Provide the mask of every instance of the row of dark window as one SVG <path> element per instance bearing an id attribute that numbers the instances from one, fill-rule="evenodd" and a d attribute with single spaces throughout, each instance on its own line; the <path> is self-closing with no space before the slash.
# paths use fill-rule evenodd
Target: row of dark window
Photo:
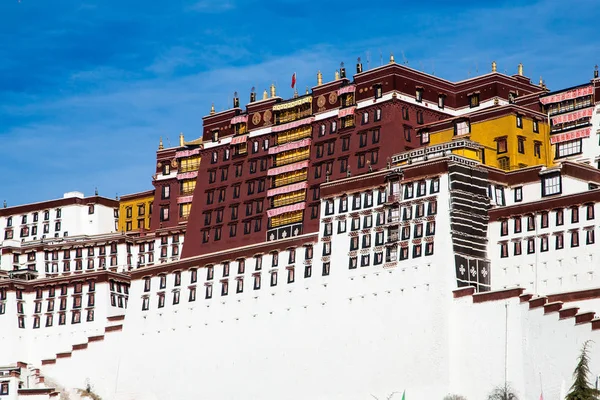
<path id="1" fill-rule="evenodd" d="M 263 256 L 253 256 L 254 264 L 254 271 L 261 271 L 263 266 Z M 173 286 L 177 287 L 181 286 L 182 280 L 182 274 L 180 270 L 173 273 Z M 246 259 L 239 259 L 235 261 L 238 263 L 237 270 L 237 274 L 244 274 L 246 271 Z M 205 268 L 206 272 L 206 281 L 212 281 L 214 278 L 214 273 L 215 267 L 211 265 Z M 279 267 L 279 253 L 274 252 L 270 254 L 271 258 L 271 268 Z M 221 266 L 222 272 L 221 277 L 227 277 L 230 275 L 230 262 L 224 262 Z M 288 264 L 294 264 L 296 260 L 296 249 L 288 249 Z M 198 277 L 198 270 L 194 268 L 190 270 L 190 284 L 197 283 Z M 163 274 L 159 276 L 159 289 L 165 289 L 167 286 L 167 275 Z M 305 246 L 304 249 L 305 255 L 305 259 L 309 260 L 313 258 L 313 246 Z M 147 276 L 144 280 L 144 292 L 151 292 L 151 278 Z"/>
<path id="2" fill-rule="evenodd" d="M 252 274 L 253 284 L 253 290 L 260 290 L 262 286 L 262 276 L 260 272 Z M 286 267 L 287 275 L 287 284 L 295 283 L 295 267 Z M 237 295 L 244 292 L 244 277 L 235 278 Z M 229 293 L 229 280 L 220 280 L 221 290 L 221 296 L 227 296 Z M 204 285 L 205 291 L 204 299 L 211 299 L 213 296 L 213 283 Z M 278 280 L 278 271 L 269 271 L 270 279 L 270 286 L 273 287 L 277 286 Z M 157 308 L 164 308 L 166 296 L 165 292 L 159 292 L 157 298 Z M 192 302 L 196 301 L 197 288 L 195 287 L 189 287 L 188 302 Z M 181 296 L 180 290 L 174 290 L 172 296 L 172 305 L 180 304 Z M 142 311 L 146 311 L 150 309 L 150 297 L 146 295 L 142 297 Z M 304 266 L 304 278 L 311 278 L 313 266 L 309 264 Z M 330 272 L 330 263 L 324 263 L 322 267 L 322 276 L 328 276 Z"/>
<path id="3" fill-rule="evenodd" d="M 252 154 L 255 154 L 259 152 L 261 147 L 265 151 L 269 149 L 269 140 L 270 139 L 266 138 L 262 140 L 262 147 L 259 140 L 253 140 L 251 146 Z M 223 149 L 223 154 L 222 161 L 226 161 L 230 160 L 231 156 L 231 152 L 229 148 Z M 211 154 L 211 163 L 213 164 L 218 162 L 218 151 L 214 150 Z M 233 156 L 241 153 L 236 153 L 236 149 L 239 149 L 234 144 L 234 149 Z"/>
<path id="4" fill-rule="evenodd" d="M 13 225 L 13 218 L 14 217 L 11 216 L 7 217 L 7 227 L 12 227 Z M 43 212 L 44 214 L 44 221 L 49 221 L 50 217 L 50 212 L 51 211 L 47 210 Z M 62 215 L 62 210 L 59 208 L 55 210 L 55 218 L 59 219 Z M 39 213 L 37 212 L 32 213 L 33 222 L 38 222 L 39 218 Z M 24 224 L 27 224 L 28 216 L 29 215 L 22 215 L 21 218 L 22 222 L 20 223 Z"/>
<path id="5" fill-rule="evenodd" d="M 259 199 L 251 201 L 245 203 L 245 216 L 248 217 L 254 215 L 261 215 L 263 212 L 263 207 L 264 203 L 263 199 Z M 203 213 L 204 217 L 204 225 L 208 226 L 212 224 L 212 219 L 213 211 L 216 217 L 214 222 L 217 224 L 222 223 L 224 219 L 224 207 L 216 210 L 207 211 Z M 239 204 L 229 205 L 230 211 L 230 219 L 233 221 L 239 219 Z"/>
<path id="6" fill-rule="evenodd" d="M 573 248 L 579 247 L 580 243 L 580 239 L 579 230 L 574 230 L 569 232 L 570 238 L 570 247 Z M 564 248 L 564 233 L 554 233 L 554 250 L 560 250 Z M 539 238 L 539 252 L 546 252 L 550 250 L 549 245 L 549 236 L 543 236 Z M 535 238 L 526 238 L 526 248 L 527 254 L 532 254 L 536 252 L 536 243 Z M 595 231 L 590 229 L 585 231 L 586 241 L 586 245 L 591 245 L 595 243 Z M 504 242 L 500 244 L 500 254 L 501 258 L 505 258 L 509 256 L 509 243 Z M 513 255 L 517 256 L 522 254 L 522 241 L 513 241 Z"/>
<path id="7" fill-rule="evenodd" d="M 537 220 L 536 215 L 525 215 L 526 221 L 526 227 L 527 231 L 534 231 L 536 228 L 536 222 Z M 544 211 L 539 213 L 540 219 L 540 229 L 548 228 L 549 226 L 550 212 Z M 560 226 L 564 225 L 564 209 L 558 209 L 553 211 L 555 216 L 555 226 Z M 578 205 L 570 208 L 571 213 L 570 218 L 571 223 L 578 223 L 580 220 L 580 210 Z M 510 218 L 513 220 L 513 232 L 518 233 L 522 232 L 522 217 L 520 216 Z M 509 234 L 509 219 L 501 220 L 500 232 L 501 236 L 505 236 Z M 586 214 L 586 220 L 592 220 L 595 218 L 594 209 L 594 204 L 589 204 L 585 206 Z"/>
<path id="8" fill-rule="evenodd" d="M 81 311 L 71 311 L 71 324 L 77 324 L 81 322 Z M 53 314 L 46 314 L 45 326 L 48 327 L 54 326 L 53 325 L 54 318 Z M 58 325 L 66 325 L 66 313 L 63 312 L 58 314 L 59 318 Z M 40 323 L 41 317 L 37 315 L 33 317 L 33 328 L 36 329 L 40 328 Z M 87 312 L 86 321 L 90 322 L 94 321 L 94 309 L 90 309 L 85 312 Z M 24 329 L 25 327 L 25 316 L 18 316 L 18 324 L 19 328 Z"/>

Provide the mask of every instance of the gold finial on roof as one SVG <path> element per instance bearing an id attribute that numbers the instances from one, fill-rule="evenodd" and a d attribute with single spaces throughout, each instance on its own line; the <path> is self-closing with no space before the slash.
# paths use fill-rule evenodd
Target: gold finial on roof
<path id="1" fill-rule="evenodd" d="M 337 69 L 335 72 L 335 80 L 339 80 L 340 78 L 339 72 Z"/>
<path id="2" fill-rule="evenodd" d="M 272 83 L 270 87 L 270 94 L 271 98 L 277 97 L 276 96 L 276 88 L 274 83 Z"/>
<path id="3" fill-rule="evenodd" d="M 493 61 L 492 64 L 492 72 L 497 72 L 497 65 L 496 61 Z"/>
<path id="4" fill-rule="evenodd" d="M 393 53 L 391 53 L 390 58 L 390 64 L 396 63 L 395 62 L 395 61 Z"/>
<path id="5" fill-rule="evenodd" d="M 519 63 L 518 68 L 518 74 L 519 76 L 523 76 L 523 64 L 521 63 Z"/>
<path id="6" fill-rule="evenodd" d="M 539 86 L 542 87 L 544 86 L 544 82 L 542 76 L 540 76 L 539 82 Z"/>
<path id="7" fill-rule="evenodd" d="M 162 137 L 160 137 L 159 144 L 159 145 L 158 149 L 160 150 L 164 149 L 163 140 L 162 142 Z"/>
<path id="8" fill-rule="evenodd" d="M 184 135 L 181 131 L 179 138 L 179 146 L 182 147 L 184 146 Z"/>
<path id="9" fill-rule="evenodd" d="M 211 106 L 210 115 L 214 115 L 215 113 L 215 111 L 214 102 Z"/>
<path id="10" fill-rule="evenodd" d="M 268 99 L 268 93 L 266 89 L 265 89 L 263 93 L 263 98 L 261 99 L 265 100 Z"/>
<path id="11" fill-rule="evenodd" d="M 322 84 L 322 75 L 321 71 L 318 71 L 317 76 L 317 86 L 323 85 Z"/>
<path id="12" fill-rule="evenodd" d="M 307 85 L 305 94 L 308 95 L 309 93 L 309 89 Z"/>

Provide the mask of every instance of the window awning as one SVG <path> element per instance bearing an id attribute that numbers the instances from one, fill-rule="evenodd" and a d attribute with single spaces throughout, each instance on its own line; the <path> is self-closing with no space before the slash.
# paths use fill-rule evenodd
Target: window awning
<path id="1" fill-rule="evenodd" d="M 339 118 L 341 118 L 345 117 L 349 115 L 353 115 L 356 107 L 351 107 L 349 108 L 341 109 L 339 112 Z"/>
<path id="2" fill-rule="evenodd" d="M 311 142 L 311 138 L 307 138 L 302 140 L 288 143 L 282 145 L 269 148 L 268 154 L 272 155 L 273 154 L 277 154 L 285 151 L 292 150 L 308 146 L 310 146 Z"/>
<path id="3" fill-rule="evenodd" d="M 231 121 L 231 125 L 234 125 L 240 123 L 247 123 L 248 119 L 248 115 L 241 115 L 234 117 Z"/>
<path id="4" fill-rule="evenodd" d="M 591 128 L 583 128 L 585 129 L 580 129 L 568 132 L 561 134 L 551 136 L 550 139 L 551 144 L 554 144 L 564 142 L 581 138 L 586 138 L 590 137 L 591 132 Z"/>
<path id="5" fill-rule="evenodd" d="M 247 141 L 247 135 L 242 135 L 244 136 L 237 136 L 232 138 L 231 145 L 239 144 L 244 143 Z"/>
<path id="6" fill-rule="evenodd" d="M 314 121 L 314 117 L 308 117 L 310 118 L 306 118 L 296 121 L 281 125 L 276 125 L 271 128 L 272 133 L 273 132 L 280 132 L 291 129 L 301 126 L 305 125 L 310 124 Z"/>
<path id="7" fill-rule="evenodd" d="M 351 93 L 355 92 L 356 86 L 354 85 L 349 85 L 342 88 L 338 89 L 338 93 L 337 91 L 338 96 L 343 95 L 341 94 Z"/>
<path id="8" fill-rule="evenodd" d="M 300 202 L 302 203 L 298 203 L 281 207 L 275 209 L 267 210 L 267 215 L 269 218 L 282 214 L 295 211 L 302 210 L 306 208 L 306 202 Z"/>
<path id="9" fill-rule="evenodd" d="M 267 175 L 270 176 L 278 175 L 284 173 L 291 172 L 299 170 L 306 168 L 308 168 L 308 160 L 304 161 L 303 161 L 283 166 L 269 169 Z"/>
<path id="10" fill-rule="evenodd" d="M 308 184 L 307 182 L 299 182 L 301 183 L 297 183 L 278 188 L 276 188 L 268 190 L 267 195 L 269 197 L 292 192 L 304 189 L 306 189 Z"/>
<path id="11" fill-rule="evenodd" d="M 592 95 L 594 91 L 592 85 L 584 87 L 575 89 L 552 95 L 545 97 L 540 98 L 540 102 L 543 104 L 555 103 L 567 100 L 575 99 L 576 98 L 585 96 Z"/>
<path id="12" fill-rule="evenodd" d="M 552 123 L 557 124 L 576 121 L 583 118 L 588 118 L 592 117 L 593 113 L 593 106 L 585 109 L 572 112 L 557 116 L 552 118 Z"/>
<path id="13" fill-rule="evenodd" d="M 200 154 L 200 149 L 198 148 L 196 149 L 180 151 L 176 152 L 175 158 L 179 158 L 187 157 Z"/>

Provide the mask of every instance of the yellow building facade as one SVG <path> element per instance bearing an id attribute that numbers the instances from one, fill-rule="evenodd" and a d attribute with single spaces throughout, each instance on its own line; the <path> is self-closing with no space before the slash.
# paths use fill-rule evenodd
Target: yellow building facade
<path id="1" fill-rule="evenodd" d="M 461 139 L 466 139 L 479 144 L 482 148 L 477 153 L 470 149 L 462 149 L 453 152 L 459 155 L 478 160 L 486 165 L 508 171 L 539 165 L 552 166 L 554 162 L 554 153 L 549 138 L 550 129 L 544 115 L 517 106 L 506 106 L 434 123 L 423 127 L 420 132 L 422 143 L 432 145 L 439 144 Z"/>
<path id="2" fill-rule="evenodd" d="M 152 216 L 152 204 L 154 200 L 154 190 L 142 192 L 123 196 L 120 198 L 118 226 L 120 232 L 128 232 L 144 230 L 149 230 Z"/>

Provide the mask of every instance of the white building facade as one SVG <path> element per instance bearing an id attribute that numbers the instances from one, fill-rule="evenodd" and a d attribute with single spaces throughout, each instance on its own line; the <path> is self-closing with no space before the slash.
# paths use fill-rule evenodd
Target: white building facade
<path id="1" fill-rule="evenodd" d="M 586 339 L 598 339 L 600 295 L 596 281 L 597 243 L 600 172 L 589 166 L 564 161 L 558 168 L 534 167 L 514 172 L 497 171 L 460 156 L 431 153 L 427 159 L 321 185 L 320 232 L 173 261 L 174 232 L 155 232 L 155 236 L 126 238 L 121 246 L 131 244 L 132 260 L 147 255 L 151 237 L 155 249 L 166 247 L 170 252 L 139 268 L 51 274 L 36 280 L 0 279 L 0 302 L 6 311 L 0 315 L 0 340 L 11 344 L 0 355 L 0 366 L 24 360 L 39 367 L 42 374 L 67 389 L 84 387 L 88 381 L 104 399 L 366 399 L 406 391 L 407 398 L 442 398 L 451 392 L 479 400 L 507 379 L 522 398 L 538 398 L 543 388 L 545 399 L 558 399 L 568 391 L 579 348 Z M 593 348 L 591 371 L 600 376 L 600 348 Z M 561 233 L 563 248 L 554 248 Z M 562 209 L 562 224 L 556 214 Z M 94 258 L 100 244 L 95 241 Z"/>

